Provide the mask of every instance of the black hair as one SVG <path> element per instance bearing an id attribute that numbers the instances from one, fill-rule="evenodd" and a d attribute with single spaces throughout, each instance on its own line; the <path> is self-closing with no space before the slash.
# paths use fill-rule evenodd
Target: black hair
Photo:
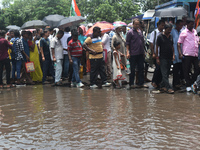
<path id="1" fill-rule="evenodd" d="M 43 37 L 44 36 L 44 32 L 40 34 L 40 37 Z"/>
<path id="2" fill-rule="evenodd" d="M 59 30 L 57 34 L 59 34 L 64 35 L 64 31 L 63 30 Z"/>
<path id="3" fill-rule="evenodd" d="M 65 27 L 64 31 L 66 32 L 70 32 L 70 28 L 69 27 Z"/>
<path id="4" fill-rule="evenodd" d="M 28 34 L 28 31 L 22 31 L 22 36 L 25 36 L 23 35 Z"/>
<path id="5" fill-rule="evenodd" d="M 171 23 L 166 23 L 165 26 L 165 30 L 168 28 L 172 28 L 173 27 Z"/>
<path id="6" fill-rule="evenodd" d="M 114 41 L 113 46 L 116 48 L 119 44 L 120 46 L 120 42 L 118 41 Z"/>
<path id="7" fill-rule="evenodd" d="M 158 26 L 162 23 L 166 24 L 165 23 L 165 21 L 161 19 L 161 21 L 160 19 L 157 23 L 157 27 Z"/>
<path id="8" fill-rule="evenodd" d="M 14 36 L 16 37 L 20 37 L 20 32 L 17 30 L 14 31 Z"/>
<path id="9" fill-rule="evenodd" d="M 5 30 L 1 30 L 0 35 L 0 36 L 4 36 L 6 33 L 6 31 Z"/>
<path id="10" fill-rule="evenodd" d="M 39 32 L 41 28 L 38 28 L 36 29 L 37 33 Z"/>
<path id="11" fill-rule="evenodd" d="M 137 21 L 141 22 L 140 21 L 138 18 L 133 19 L 133 23 L 132 21 L 133 24 Z"/>
<path id="12" fill-rule="evenodd" d="M 72 34 L 72 36 L 78 36 L 78 31 L 76 29 L 71 32 Z"/>
<path id="13" fill-rule="evenodd" d="M 183 21 L 181 20 L 177 20 L 176 23 L 177 24 L 183 23 Z"/>
<path id="14" fill-rule="evenodd" d="M 54 28 L 49 28 L 49 31 L 53 31 Z"/>
<path id="15" fill-rule="evenodd" d="M 93 33 L 95 33 L 100 30 L 101 30 L 101 28 L 96 26 L 93 28 Z"/>
<path id="16" fill-rule="evenodd" d="M 192 22 L 194 22 L 196 21 L 192 18 L 188 18 L 190 19 L 187 19 L 186 23 L 188 24 Z"/>
<path id="17" fill-rule="evenodd" d="M 28 36 L 32 35 L 33 34 L 29 31 L 27 31 Z"/>
<path id="18" fill-rule="evenodd" d="M 13 32 L 14 34 L 14 30 L 13 29 L 9 31 L 9 33 Z"/>

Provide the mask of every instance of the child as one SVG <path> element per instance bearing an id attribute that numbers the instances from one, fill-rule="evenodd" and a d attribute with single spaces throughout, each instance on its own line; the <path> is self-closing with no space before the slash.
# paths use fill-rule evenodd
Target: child
<path id="1" fill-rule="evenodd" d="M 72 82 L 71 86 L 74 87 L 80 87 L 78 88 L 84 87 L 84 83 L 83 85 L 80 79 L 79 74 L 80 65 L 82 54 L 82 48 L 81 43 L 78 39 L 78 33 L 76 30 L 72 32 L 72 39 L 69 41 L 68 46 L 68 54 L 70 63 L 73 64 L 73 69 Z"/>
<path id="2" fill-rule="evenodd" d="M 121 63 L 121 57 L 125 56 L 120 52 L 118 51 L 120 48 L 120 42 L 115 41 L 113 45 L 115 49 L 114 48 L 113 55 L 113 80 L 116 85 L 116 88 L 121 88 L 121 81 L 126 79 L 125 78 L 125 77 L 122 76 L 121 68 L 121 64 L 122 66 L 124 65 L 122 64 Z"/>

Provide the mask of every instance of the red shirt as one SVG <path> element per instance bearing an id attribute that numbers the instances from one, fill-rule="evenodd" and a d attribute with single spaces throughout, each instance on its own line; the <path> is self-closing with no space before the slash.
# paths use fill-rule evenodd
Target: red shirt
<path id="1" fill-rule="evenodd" d="M 13 47 L 12 46 L 5 38 L 1 38 L 0 36 L 0 61 L 5 59 L 9 57 L 8 53 L 8 49 Z"/>
<path id="2" fill-rule="evenodd" d="M 71 56 L 76 57 L 81 57 L 82 55 L 82 46 L 80 41 L 78 40 L 74 42 L 73 39 L 71 39 L 68 44 L 68 51 L 70 51 Z"/>

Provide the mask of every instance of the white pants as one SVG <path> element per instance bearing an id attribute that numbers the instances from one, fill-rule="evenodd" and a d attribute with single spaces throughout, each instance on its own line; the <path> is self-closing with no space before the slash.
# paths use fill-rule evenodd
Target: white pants
<path id="1" fill-rule="evenodd" d="M 59 82 L 61 78 L 62 72 L 62 64 L 63 60 L 59 59 L 57 60 L 56 61 L 55 77 L 55 83 Z"/>

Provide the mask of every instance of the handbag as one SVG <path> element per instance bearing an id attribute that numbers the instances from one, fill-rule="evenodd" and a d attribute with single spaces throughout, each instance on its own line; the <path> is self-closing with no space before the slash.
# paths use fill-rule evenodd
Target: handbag
<path id="1" fill-rule="evenodd" d="M 32 62 L 26 62 L 25 65 L 26 71 L 27 73 L 34 72 L 35 72 L 35 69 L 34 62 L 30 61 Z"/>

